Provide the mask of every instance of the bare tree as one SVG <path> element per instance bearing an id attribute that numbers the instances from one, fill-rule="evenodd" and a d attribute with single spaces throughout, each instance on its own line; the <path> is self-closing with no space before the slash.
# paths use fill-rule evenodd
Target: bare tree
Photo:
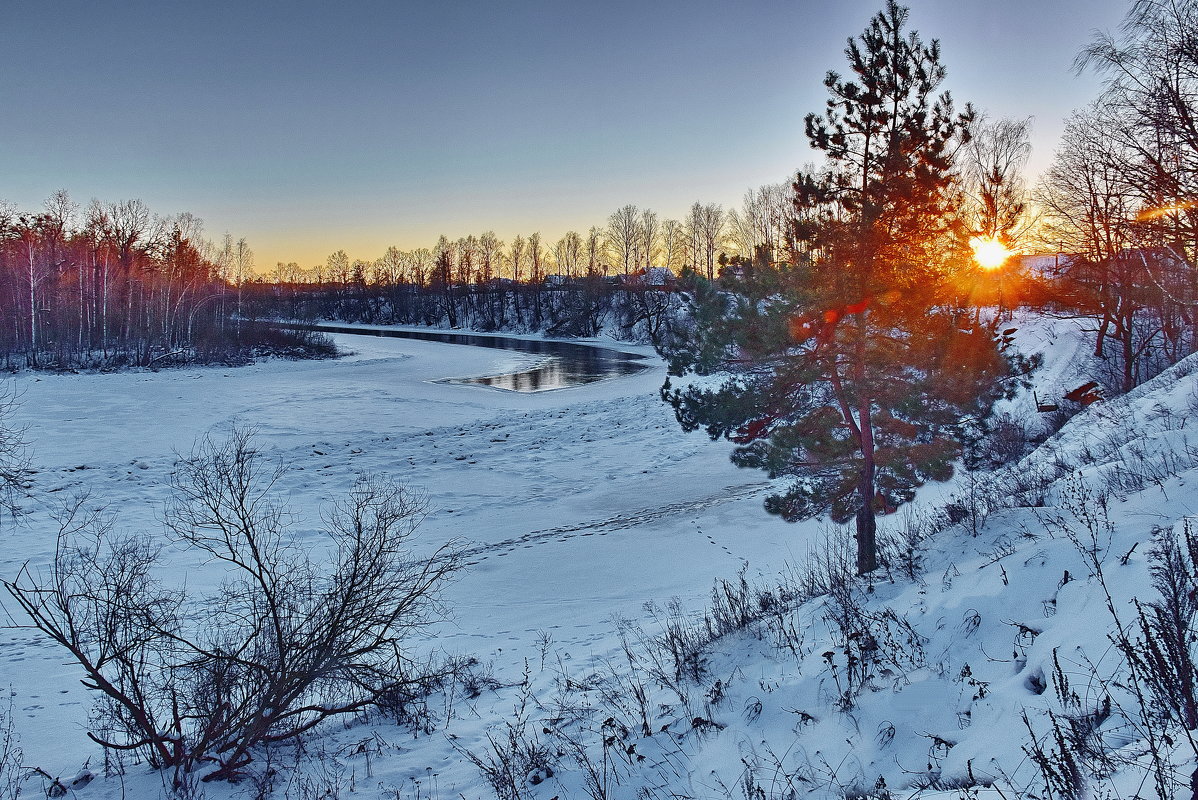
<path id="1" fill-rule="evenodd" d="M 396 246 L 390 246 L 380 258 L 374 263 L 374 281 L 376 285 L 393 287 L 402 282 L 403 276 L 404 255 Z"/>
<path id="2" fill-rule="evenodd" d="M 433 251 L 427 248 L 419 248 L 410 252 L 407 259 L 407 278 L 416 285 L 422 287 L 429 282 L 434 263 L 434 256 Z"/>
<path id="3" fill-rule="evenodd" d="M 704 205 L 696 201 L 692 206 L 686 222 L 687 232 L 691 242 L 691 250 L 695 263 L 694 267 L 697 272 L 702 271 L 710 281 L 715 278 L 715 265 L 727 222 L 722 206 L 715 204 Z"/>
<path id="4" fill-rule="evenodd" d="M 606 231 L 607 244 L 622 269 L 625 276 L 629 275 L 637 262 L 638 243 L 641 239 L 638 208 L 630 203 L 609 215 Z"/>
<path id="5" fill-rule="evenodd" d="M 641 265 L 647 270 L 653 266 L 653 258 L 656 251 L 660 230 L 658 215 L 649 209 L 644 209 L 641 214 L 640 225 L 640 242 L 638 247 L 641 258 Z"/>
<path id="6" fill-rule="evenodd" d="M 751 258 L 763 247 L 773 259 L 787 254 L 791 207 L 789 188 L 786 184 L 769 184 L 745 191 L 740 211 L 733 209 L 728 211 L 721 224 L 717 218 L 717 212 L 709 206 L 699 208 L 694 224 L 698 224 L 701 237 L 706 245 L 707 229 L 713 225 L 721 227 L 717 237 L 726 231 L 734 248 L 745 258 Z"/>
<path id="7" fill-rule="evenodd" d="M 237 290 L 237 307 L 236 330 L 240 336 L 241 322 L 243 318 L 243 292 L 245 283 L 254 271 L 254 255 L 246 240 L 243 236 L 236 243 L 233 250 L 232 271 L 234 280 Z M 344 256 L 344 251 L 337 251 L 340 255 Z"/>
<path id="8" fill-rule="evenodd" d="M 576 277 L 582 255 L 583 242 L 579 234 L 571 229 L 554 245 L 554 255 L 560 270 L 571 277 Z"/>
<path id="9" fill-rule="evenodd" d="M 1154 280 L 1167 288 L 1166 296 L 1181 324 L 1166 319 L 1166 338 L 1170 340 L 1170 359 L 1174 360 L 1198 349 L 1198 213 L 1198 47 L 1194 31 L 1198 30 L 1198 2 L 1194 0 L 1133 0 L 1118 35 L 1098 33 L 1077 59 L 1077 68 L 1097 71 L 1107 82 L 1098 104 L 1113 121 L 1109 131 L 1120 147 L 1121 160 L 1112 166 L 1117 167 L 1138 207 L 1132 231 L 1136 249 L 1140 254 L 1163 253 L 1158 265 L 1175 275 L 1159 274 L 1147 258 L 1142 265 L 1152 271 Z"/>
<path id="10" fill-rule="evenodd" d="M 338 284 L 342 289 L 349 283 L 350 273 L 350 260 L 345 250 L 339 250 L 327 256 L 325 264 L 325 273 L 329 281 Z M 231 276 L 235 281 L 236 271 L 236 257 L 234 253 L 230 262 Z"/>
<path id="11" fill-rule="evenodd" d="M 498 274 L 503 244 L 493 231 L 486 231 L 479 238 L 479 277 L 482 282 L 488 282 Z"/>
<path id="12" fill-rule="evenodd" d="M 114 251 L 121 274 L 117 299 L 122 318 L 118 336 L 122 345 L 129 341 L 133 322 L 133 307 L 135 276 L 135 265 L 152 244 L 156 233 L 149 208 L 141 201 L 136 199 L 102 206 L 97 205 L 93 208 L 99 213 L 96 219 L 102 239 Z"/>
<path id="13" fill-rule="evenodd" d="M 517 235 L 512 241 L 510 245 L 510 261 L 513 273 L 513 280 L 518 283 L 520 279 L 521 268 L 524 263 L 526 252 L 526 241 L 523 236 Z"/>
<path id="14" fill-rule="evenodd" d="M 477 267 L 480 257 L 479 239 L 472 234 L 463 238 L 459 238 L 456 244 L 458 267 L 455 281 L 459 284 L 465 286 L 475 281 Z"/>
<path id="15" fill-rule="evenodd" d="M 1107 357 L 1107 339 L 1115 340 L 1121 367 L 1120 386 L 1126 392 L 1144 377 L 1138 362 L 1162 330 L 1156 317 L 1146 311 L 1159 304 L 1159 290 L 1144 262 L 1133 250 L 1133 229 L 1138 203 L 1128 183 L 1122 166 L 1127 154 L 1113 130 L 1118 124 L 1106 109 L 1097 105 L 1083 113 L 1075 114 L 1068 122 L 1053 163 L 1036 193 L 1044 214 L 1041 236 L 1069 255 L 1061 270 L 1075 296 L 1072 303 L 1096 320 L 1095 357 Z"/>
<path id="16" fill-rule="evenodd" d="M 21 273 L 26 282 L 25 296 L 28 303 L 28 326 L 29 340 L 28 363 L 35 367 L 39 366 L 39 354 L 43 343 L 39 338 L 39 322 L 42 306 L 40 300 L 43 285 L 57 279 L 57 265 L 49 260 L 47 249 L 42 246 L 43 232 L 43 219 L 39 217 L 22 217 L 19 222 L 18 234 L 22 265 Z"/>
<path id="17" fill-rule="evenodd" d="M 451 327 L 457 327 L 458 323 L 456 298 L 453 286 L 453 269 L 455 258 L 455 248 L 446 235 L 441 235 L 433 250 L 434 258 L 430 282 L 434 292 L 438 294 L 442 311 L 445 315 Z"/>
<path id="18" fill-rule="evenodd" d="M 1121 123 L 1114 130 L 1128 157 L 1119 167 L 1128 173 L 1128 182 L 1138 190 L 1146 213 L 1141 223 L 1151 223 L 1158 241 L 1174 249 L 1176 257 L 1192 265 L 1198 262 L 1198 208 L 1193 201 L 1198 194 L 1198 51 L 1194 34 L 1198 26 L 1198 3 L 1193 0 L 1134 0 L 1118 36 L 1098 32 L 1076 61 L 1079 69 L 1093 69 L 1108 80 L 1100 104 Z"/>
<path id="19" fill-rule="evenodd" d="M 1004 119 L 991 122 L 983 118 L 974 122 L 969 140 L 959 158 L 961 166 L 961 184 L 964 194 L 962 212 L 966 226 L 973 235 L 1000 241 L 1008 247 L 1012 246 L 1028 228 L 1028 192 L 1023 179 L 1023 171 L 1031 151 L 1030 137 L 1031 119 L 1014 120 Z"/>
<path id="20" fill-rule="evenodd" d="M 160 548 L 146 535 L 113 536 L 110 524 L 78 502 L 63 514 L 55 559 L 43 569 L 27 563 L 5 587 L 33 627 L 67 650 L 84 671 L 84 685 L 100 693 L 100 727 L 88 735 L 107 748 L 141 751 L 153 767 L 173 770 L 176 788 L 192 770 L 209 768 L 202 780 L 235 779 L 252 760 L 258 747 L 295 738 L 328 718 L 360 710 L 406 690 L 419 668 L 407 649 L 409 634 L 432 618 L 438 589 L 459 563 L 447 546 L 424 558 L 411 557 L 406 547 L 425 513 L 423 498 L 384 479 L 364 478 L 325 516 L 328 555 L 310 553 L 288 540 L 285 510 L 272 491 L 282 471 L 266 462 L 245 430 L 235 430 L 227 441 L 205 440 L 177 466 L 166 524 L 172 540 L 225 565 L 227 579 L 214 595 L 197 600 L 158 581 Z"/>
<path id="21" fill-rule="evenodd" d="M 592 225 L 588 232 L 586 247 L 587 255 L 587 267 L 588 275 L 595 275 L 601 273 L 606 275 L 607 269 L 607 248 L 602 229 Z"/>
<path id="22" fill-rule="evenodd" d="M 676 275 L 686 263 L 688 254 L 687 239 L 683 225 L 676 219 L 667 219 L 662 223 L 661 242 L 662 265 Z"/>
<path id="23" fill-rule="evenodd" d="M 545 253 L 542 245 L 540 233 L 535 231 L 528 238 L 528 254 L 530 266 L 530 279 L 532 283 L 539 284 L 543 281 L 544 275 L 544 265 Z"/>

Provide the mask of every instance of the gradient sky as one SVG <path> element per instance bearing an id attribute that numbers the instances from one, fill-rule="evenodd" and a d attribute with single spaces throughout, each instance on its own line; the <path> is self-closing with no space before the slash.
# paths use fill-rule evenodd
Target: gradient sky
<path id="1" fill-rule="evenodd" d="M 59 187 L 79 201 L 141 198 L 159 215 L 190 211 L 205 220 L 208 237 L 247 236 L 261 271 L 283 260 L 311 266 L 338 248 L 355 258 L 375 259 L 391 244 L 407 249 L 490 229 L 505 239 L 539 230 L 551 242 L 569 229 L 584 231 L 627 202 L 680 218 L 694 200 L 738 205 L 745 188 L 782 180 L 812 157 L 802 133 L 803 116 L 823 109 L 825 71 L 845 69 L 844 46 L 882 5 L 881 0 L 728 0 L 549 2 L 347 2 L 39 1 L 8 4 L 0 28 L 0 197 L 31 211 Z M 1116 30 L 1131 0 L 908 0 L 914 29 L 941 42 L 951 92 L 995 117 L 1034 117 L 1033 172 L 1046 166 L 1066 115 L 1094 99 L 1100 84 L 1094 75 L 1074 76 L 1070 62 L 1095 30 Z"/>

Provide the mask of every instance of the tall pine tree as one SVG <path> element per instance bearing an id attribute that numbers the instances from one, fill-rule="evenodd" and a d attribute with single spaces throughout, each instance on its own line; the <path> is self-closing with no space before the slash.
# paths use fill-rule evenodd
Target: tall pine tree
<path id="1" fill-rule="evenodd" d="M 967 233 L 958 220 L 952 186 L 953 152 L 967 138 L 973 110 L 955 114 L 949 93 L 935 94 L 945 75 L 936 40 L 926 46 L 915 32 L 905 32 L 909 11 L 891 0 L 846 50 L 852 77 L 829 72 L 825 82 L 830 94 L 825 113 L 806 117 L 806 134 L 812 146 L 826 155 L 822 169 L 797 175 L 794 185 L 794 231 L 801 250 L 790 264 L 771 262 L 767 254 L 728 274 L 718 301 L 726 318 L 696 332 L 705 342 L 673 355 L 674 372 L 723 370 L 731 375 L 717 388 L 662 389 L 685 429 L 705 427 L 710 435 L 736 441 L 733 462 L 795 479 L 788 491 L 768 498 L 765 507 L 791 521 L 826 513 L 839 522 L 856 519 L 857 569 L 861 575 L 878 568 L 875 516 L 907 503 L 924 481 L 947 479 L 959 454 L 963 421 L 986 414 L 1008 369 L 994 343 L 991 328 L 955 299 L 954 274 L 968 262 Z M 720 353 L 719 363 L 694 355 Z"/>

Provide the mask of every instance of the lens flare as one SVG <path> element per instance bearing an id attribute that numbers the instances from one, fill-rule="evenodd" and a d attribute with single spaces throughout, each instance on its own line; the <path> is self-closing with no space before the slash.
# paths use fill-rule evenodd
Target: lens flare
<path id="1" fill-rule="evenodd" d="M 1013 253 L 996 238 L 976 237 L 970 240 L 970 245 L 973 250 L 975 261 L 984 269 L 991 270 L 1001 267 Z"/>
<path id="2" fill-rule="evenodd" d="M 1150 221 L 1171 214 L 1179 213 L 1185 211 L 1198 207 L 1198 201 L 1192 200 L 1183 201 L 1170 205 L 1146 208 L 1140 211 L 1136 217 L 1137 221 Z"/>

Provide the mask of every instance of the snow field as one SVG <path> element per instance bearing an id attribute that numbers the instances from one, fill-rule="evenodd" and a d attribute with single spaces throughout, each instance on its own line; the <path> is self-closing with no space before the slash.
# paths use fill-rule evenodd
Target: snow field
<path id="1" fill-rule="evenodd" d="M 468 567 L 447 590 L 444 600 L 452 616 L 419 647 L 478 657 L 507 682 L 517 680 L 536 639 L 547 633 L 568 658 L 586 660 L 611 649 L 613 614 L 644 618 L 643 601 L 680 595 L 699 605 L 715 577 L 774 556 L 796 530 L 759 512 L 766 482 L 727 463 L 727 447 L 681 433 L 657 395 L 663 370 L 551 393 L 527 395 L 431 382 L 449 375 L 493 374 L 529 363 L 522 354 L 397 339 L 337 337 L 340 346 L 356 354 L 331 362 L 271 362 L 239 369 L 204 369 L 121 374 L 17 376 L 21 400 L 17 423 L 25 426 L 38 472 L 20 524 L 3 527 L 3 572 L 12 576 L 23 562 L 43 563 L 52 556 L 56 526 L 48 513 L 57 500 L 85 492 L 116 517 L 118 530 L 159 532 L 173 462 L 206 433 L 221 438 L 234 423 L 255 428 L 258 445 L 289 468 L 279 485 L 292 511 L 294 536 L 320 547 L 320 508 L 348 490 L 358 474 L 384 473 L 427 494 L 430 512 L 415 540 L 418 549 L 458 540 L 466 552 Z M 71 774 L 87 758 L 98 764 L 98 751 L 84 736 L 90 699 L 65 657 L 29 630 L 3 630 L 0 675 L 13 688 L 16 725 L 28 761 L 54 774 Z M 189 553 L 170 552 L 170 569 L 196 593 L 220 584 L 220 573 Z M 452 783 L 463 788 L 479 780 L 473 767 L 458 769 Z M 442 759 L 461 767 L 462 757 L 450 748 Z M 104 784 L 96 781 L 86 791 L 102 796 Z"/>

